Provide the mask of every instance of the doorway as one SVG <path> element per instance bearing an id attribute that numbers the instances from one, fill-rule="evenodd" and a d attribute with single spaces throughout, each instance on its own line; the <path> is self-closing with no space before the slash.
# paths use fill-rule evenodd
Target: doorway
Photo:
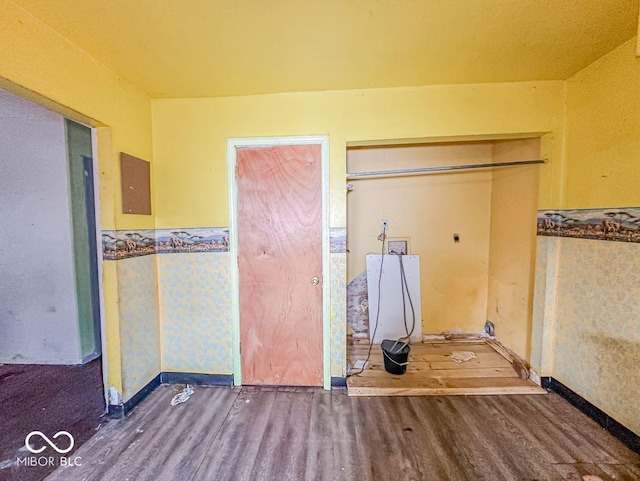
<path id="1" fill-rule="evenodd" d="M 234 338 L 234 383 L 241 384 L 308 386 L 330 386 L 328 297 L 329 290 L 327 200 L 328 139 L 324 137 L 289 137 L 260 139 L 229 139 L 228 147 L 231 223 L 232 295 Z"/>
<path id="2" fill-rule="evenodd" d="M 18 451 L 25 446 L 25 436 L 36 429 L 50 436 L 61 430 L 69 432 L 78 446 L 88 439 L 102 422 L 105 406 L 102 360 L 98 260 L 93 162 L 93 141 L 91 129 L 19 97 L 0 90 L 0 145 L 4 154 L 0 166 L 0 223 L 4 226 L 0 238 L 0 329 L 3 334 L 0 338 L 0 419 L 6 421 L 0 434 L 0 479 L 5 472 L 18 479 L 27 472 L 17 464 Z M 53 467 L 39 466 L 28 470 L 30 479 L 42 479 Z"/>

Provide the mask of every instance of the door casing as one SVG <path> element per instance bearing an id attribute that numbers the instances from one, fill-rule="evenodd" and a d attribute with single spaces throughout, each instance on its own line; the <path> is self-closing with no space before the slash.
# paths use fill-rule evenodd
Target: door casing
<path id="1" fill-rule="evenodd" d="M 322 239 L 322 323 L 323 340 L 322 345 L 323 361 L 323 387 L 328 391 L 331 387 L 331 362 L 330 355 L 331 349 L 330 294 L 331 276 L 330 278 L 329 210 L 329 136 L 292 136 L 284 137 L 230 138 L 227 141 L 227 165 L 230 220 L 230 239 L 229 243 L 230 265 L 232 317 L 232 356 L 234 385 L 242 385 L 242 377 L 240 343 L 239 273 L 238 260 L 237 190 L 236 167 L 236 147 L 269 147 L 287 145 L 302 145 L 317 144 L 321 145 Z"/>

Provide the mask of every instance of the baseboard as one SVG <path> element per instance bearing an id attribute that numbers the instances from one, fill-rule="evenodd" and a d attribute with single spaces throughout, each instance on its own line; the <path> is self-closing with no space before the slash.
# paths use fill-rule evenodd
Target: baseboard
<path id="1" fill-rule="evenodd" d="M 162 372 L 153 379 L 132 397 L 126 402 L 121 405 L 108 405 L 108 414 L 113 418 L 122 418 L 128 415 L 133 409 L 138 404 L 143 400 L 161 384 L 189 384 L 199 386 L 233 386 L 233 374 L 209 374 L 174 372 Z M 342 388 L 346 387 L 346 378 L 340 377 L 331 377 L 331 386 L 335 388 Z"/>
<path id="2" fill-rule="evenodd" d="M 233 374 L 207 374 L 193 373 L 171 372 L 164 372 L 160 374 L 160 384 L 186 384 L 202 386 L 229 386 L 233 385 Z"/>
<path id="3" fill-rule="evenodd" d="M 108 413 L 109 416 L 114 419 L 119 419 L 124 417 L 125 416 L 124 411 L 124 406 L 122 405 L 113 405 L 109 404 L 107 409 Z"/>
<path id="4" fill-rule="evenodd" d="M 121 405 L 108 405 L 108 412 L 112 418 L 122 418 L 128 415 L 133 409 L 133 408 L 143 400 L 161 384 L 160 379 L 161 375 L 159 374 L 127 401 Z"/>
<path id="5" fill-rule="evenodd" d="M 343 388 L 347 388 L 346 378 L 342 377 L 331 377 L 331 387 Z"/>
<path id="6" fill-rule="evenodd" d="M 229 386 L 233 385 L 233 374 L 207 374 L 191 373 L 169 372 L 163 372 L 159 374 L 127 401 L 121 405 L 109 405 L 108 410 L 109 416 L 116 419 L 126 417 L 133 409 L 137 405 L 162 384 L 188 384 L 202 386 Z"/>
<path id="7" fill-rule="evenodd" d="M 640 437 L 591 403 L 554 378 L 552 377 L 541 377 L 542 387 L 558 394 L 571 404 L 596 422 L 611 434 L 617 438 L 633 451 L 640 454 Z"/>

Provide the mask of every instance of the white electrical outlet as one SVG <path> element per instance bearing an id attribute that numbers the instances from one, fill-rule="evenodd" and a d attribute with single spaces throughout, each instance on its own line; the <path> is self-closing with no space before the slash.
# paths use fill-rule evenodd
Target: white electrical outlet
<path id="1" fill-rule="evenodd" d="M 388 220 L 386 219 L 382 219 L 381 222 L 381 230 L 385 231 L 388 230 Z"/>

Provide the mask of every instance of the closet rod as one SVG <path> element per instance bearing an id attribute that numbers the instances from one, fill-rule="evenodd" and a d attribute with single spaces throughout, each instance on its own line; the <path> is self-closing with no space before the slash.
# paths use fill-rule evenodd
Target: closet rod
<path id="1" fill-rule="evenodd" d="M 474 164 L 451 166 L 428 167 L 424 168 L 377 171 L 351 173 L 347 174 L 347 180 L 354 180 L 369 177 L 377 177 L 400 176 L 426 174 L 436 172 L 444 172 L 448 171 L 500 167 L 520 165 L 547 163 L 545 159 L 537 159 L 533 160 L 528 160 L 505 162 L 496 163 Z"/>

